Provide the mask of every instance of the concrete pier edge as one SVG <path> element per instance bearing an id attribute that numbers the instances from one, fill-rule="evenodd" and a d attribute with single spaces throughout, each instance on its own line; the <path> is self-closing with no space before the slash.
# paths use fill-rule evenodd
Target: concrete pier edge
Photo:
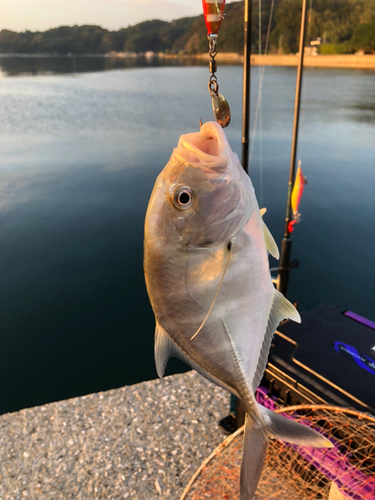
<path id="1" fill-rule="evenodd" d="M 226 392 L 207 381 L 194 371 L 117 389 L 39 406 L 0 416 L 0 498 L 5 500 L 29 498 L 34 499 L 105 499 L 130 498 L 140 500 L 165 499 L 179 499 L 191 476 L 201 463 L 225 437 L 216 422 L 228 413 L 229 396 Z"/>

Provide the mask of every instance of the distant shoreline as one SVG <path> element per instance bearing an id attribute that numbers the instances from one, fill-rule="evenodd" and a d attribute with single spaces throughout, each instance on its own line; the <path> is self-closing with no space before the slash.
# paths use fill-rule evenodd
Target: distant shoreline
<path id="1" fill-rule="evenodd" d="M 309 67 L 334 68 L 371 69 L 375 69 L 375 54 L 357 55 L 346 54 L 344 55 L 319 55 L 317 56 L 305 55 L 304 60 L 304 66 Z M 209 59 L 208 53 L 200 54 L 161 54 L 149 55 L 150 53 L 143 54 L 127 53 L 113 53 L 109 54 L 0 54 L 0 58 L 9 58 L 13 57 L 22 58 L 63 58 L 68 57 L 72 58 L 77 57 L 98 57 L 130 59 L 143 58 L 151 59 L 155 58 L 164 59 L 194 59 L 204 61 Z M 298 55 L 261 55 L 253 54 L 251 57 L 251 64 L 255 66 L 263 65 L 268 66 L 297 66 L 298 62 Z M 219 53 L 217 57 L 218 62 L 229 63 L 237 63 L 241 64 L 243 61 L 243 56 L 237 53 Z"/>

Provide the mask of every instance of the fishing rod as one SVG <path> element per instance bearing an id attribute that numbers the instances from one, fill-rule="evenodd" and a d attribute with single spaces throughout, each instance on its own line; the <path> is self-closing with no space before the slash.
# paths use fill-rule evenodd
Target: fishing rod
<path id="1" fill-rule="evenodd" d="M 251 38 L 252 16 L 252 1 L 245 0 L 244 9 L 244 52 L 243 75 L 243 104 L 242 127 L 242 166 L 247 174 L 249 170 L 249 142 L 250 120 L 250 100 L 251 66 L 250 62 L 251 58 Z"/>
<path id="2" fill-rule="evenodd" d="M 278 270 L 277 284 L 277 288 L 282 294 L 286 296 L 288 285 L 291 266 L 290 261 L 292 240 L 291 239 L 291 228 L 289 224 L 292 218 L 292 193 L 295 181 L 296 159 L 297 142 L 298 138 L 299 122 L 300 106 L 302 83 L 304 52 L 304 44 L 307 13 L 307 0 L 302 0 L 302 14 L 300 30 L 299 51 L 299 55 L 296 86 L 294 114 L 291 152 L 288 187 L 287 197 L 286 212 L 284 235 L 281 246 L 281 253 Z"/>
<path id="3" fill-rule="evenodd" d="M 296 86 L 294 116 L 291 155 L 288 188 L 286 213 L 284 237 L 282 241 L 280 262 L 278 268 L 277 289 L 286 296 L 289 278 L 289 274 L 291 267 L 290 257 L 291 253 L 291 233 L 289 224 L 292 215 L 291 200 L 295 178 L 296 160 L 296 155 L 299 121 L 301 91 L 302 85 L 302 75 L 304 51 L 304 45 L 306 21 L 307 7 L 306 9 L 307 0 L 303 0 L 300 32 L 299 53 L 299 57 Z M 251 37 L 252 15 L 252 0 L 245 0 L 244 11 L 244 48 L 243 83 L 243 110 L 242 133 L 242 165 L 247 174 L 249 169 L 249 141 L 250 119 L 250 81 Z M 244 424 L 245 416 L 245 409 L 241 400 L 232 396 L 231 401 L 231 409 L 235 415 L 235 422 L 229 422 L 237 429 Z M 221 421 L 224 428 L 228 423 L 228 416 Z"/>

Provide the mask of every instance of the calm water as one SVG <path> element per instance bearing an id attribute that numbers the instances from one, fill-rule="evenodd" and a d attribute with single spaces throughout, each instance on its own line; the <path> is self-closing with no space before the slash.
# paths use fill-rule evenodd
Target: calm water
<path id="1" fill-rule="evenodd" d="M 153 359 L 153 316 L 145 290 L 142 266 L 143 219 L 154 180 L 168 160 L 180 134 L 199 129 L 199 118 L 205 121 L 213 119 L 207 89 L 207 67 L 153 65 L 141 61 L 129 63 L 96 58 L 16 59 L 0 58 L 0 295 L 0 413 L 156 377 Z M 293 257 L 300 259 L 300 267 L 292 272 L 289 297 L 299 302 L 301 309 L 310 309 L 322 303 L 339 305 L 375 320 L 374 278 L 375 216 L 375 71 L 306 69 L 305 75 L 298 154 L 308 181 L 301 204 L 302 222 L 294 232 Z M 269 67 L 265 69 L 261 132 L 256 134 L 250 175 L 263 206 L 267 206 L 266 222 L 279 243 L 282 235 L 290 151 L 296 69 Z M 220 66 L 218 74 L 220 86 L 231 105 L 233 117 L 227 134 L 233 149 L 240 154 L 242 74 L 239 66 Z M 258 85 L 258 68 L 253 69 L 252 106 L 254 110 Z M 185 369 L 177 361 L 171 363 L 169 371 Z"/>

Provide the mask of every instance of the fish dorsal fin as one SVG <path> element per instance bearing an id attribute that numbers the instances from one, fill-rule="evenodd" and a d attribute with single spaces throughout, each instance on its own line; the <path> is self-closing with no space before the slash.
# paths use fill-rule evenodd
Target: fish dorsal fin
<path id="1" fill-rule="evenodd" d="M 260 213 L 263 218 L 264 214 L 268 211 L 267 210 L 266 208 L 262 208 L 261 210 L 260 208 Z"/>
<path id="2" fill-rule="evenodd" d="M 300 324 L 301 319 L 299 314 L 295 308 L 281 293 L 274 289 L 274 294 L 269 316 L 266 330 L 256 370 L 253 381 L 253 387 L 254 393 L 258 386 L 264 373 L 268 359 L 268 356 L 274 334 L 277 327 L 282 320 L 286 319 L 290 319 Z"/>
<path id="3" fill-rule="evenodd" d="M 263 232 L 265 240 L 267 250 L 275 259 L 279 259 L 279 251 L 276 243 L 271 233 L 265 223 L 263 221 Z"/>
<path id="4" fill-rule="evenodd" d="M 228 386 L 215 377 L 208 373 L 193 361 L 177 347 L 164 328 L 157 323 L 155 331 L 155 357 L 156 369 L 159 377 L 162 378 L 164 374 L 169 358 L 173 356 L 179 358 L 185 363 L 204 377 L 215 384 L 219 386 L 238 397 L 239 396 L 234 389 Z"/>

